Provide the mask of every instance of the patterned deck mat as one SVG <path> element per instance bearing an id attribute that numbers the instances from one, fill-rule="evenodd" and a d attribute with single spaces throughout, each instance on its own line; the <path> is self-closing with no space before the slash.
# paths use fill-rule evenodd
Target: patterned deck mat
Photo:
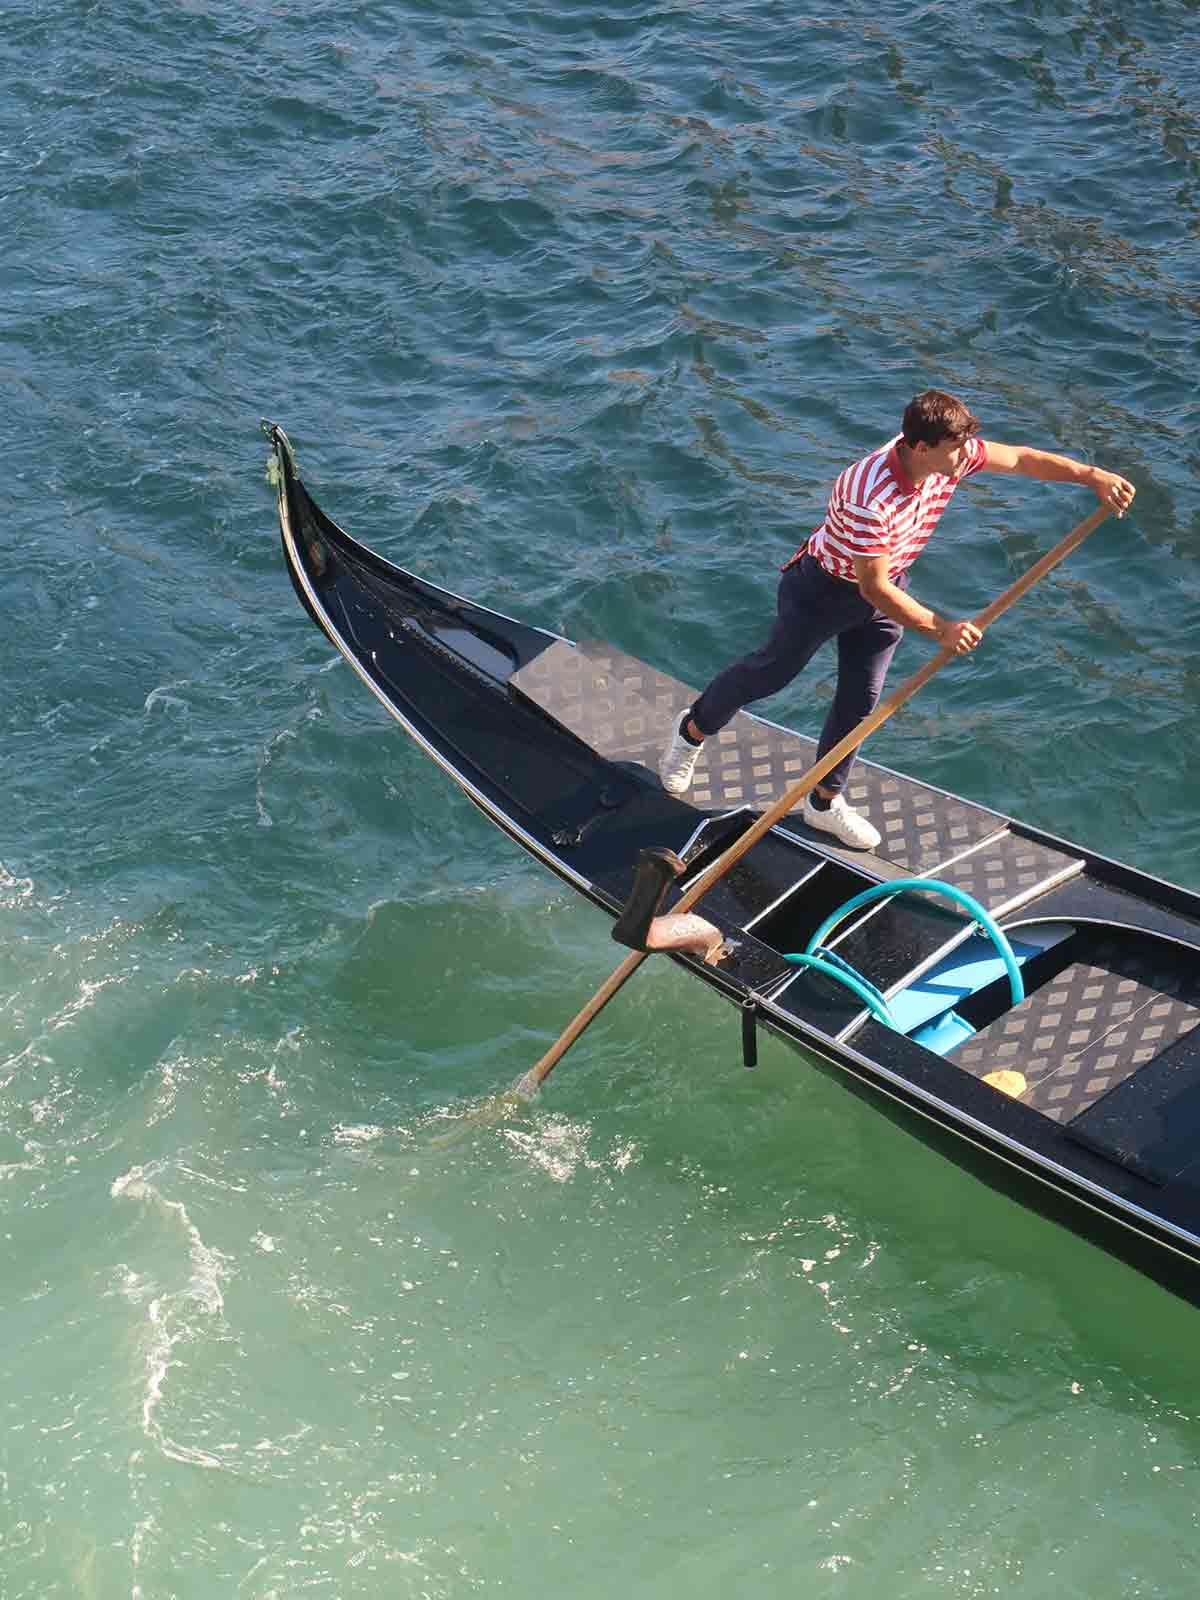
<path id="1" fill-rule="evenodd" d="M 607 645 L 587 641 L 575 646 L 559 640 L 512 676 L 512 685 L 593 748 L 610 760 L 638 763 L 656 774 L 659 757 L 680 715 L 696 699 L 696 691 Z M 862 759 L 852 773 L 846 800 L 869 815 L 884 836 L 876 856 L 910 874 L 921 875 L 999 832 L 1006 820 L 984 808 L 932 790 Z M 704 747 L 688 799 L 698 810 L 724 812 L 747 804 L 760 812 L 777 800 L 815 761 L 816 741 L 773 726 L 744 711 Z M 830 850 L 830 837 L 809 831 L 795 813 L 788 818 L 788 828 Z M 861 851 L 847 855 L 864 861 Z"/>
<path id="2" fill-rule="evenodd" d="M 1022 1102 L 1063 1123 L 1077 1116 L 1200 1023 L 1200 983 L 1182 984 L 1176 974 L 1156 971 L 1153 957 L 1120 949 L 1115 943 L 1100 943 L 1088 962 L 1074 962 L 1018 1006 L 955 1050 L 953 1060 L 978 1077 L 1002 1067 L 1018 1069 L 1028 1081 Z"/>

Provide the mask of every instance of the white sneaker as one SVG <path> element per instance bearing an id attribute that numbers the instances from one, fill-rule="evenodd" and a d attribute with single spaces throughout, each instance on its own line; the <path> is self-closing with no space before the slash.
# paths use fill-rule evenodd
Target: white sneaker
<path id="1" fill-rule="evenodd" d="M 673 795 L 681 796 L 687 791 L 691 784 L 697 762 L 703 747 L 692 743 L 683 736 L 682 717 L 675 727 L 673 735 L 660 760 L 659 773 L 664 788 Z"/>
<path id="2" fill-rule="evenodd" d="M 810 827 L 833 834 L 840 842 L 852 848 L 873 851 L 881 842 L 881 834 L 863 815 L 847 805 L 843 796 L 839 794 L 831 802 L 827 810 L 819 810 L 812 805 L 812 794 L 805 797 L 802 810 L 803 821 Z"/>

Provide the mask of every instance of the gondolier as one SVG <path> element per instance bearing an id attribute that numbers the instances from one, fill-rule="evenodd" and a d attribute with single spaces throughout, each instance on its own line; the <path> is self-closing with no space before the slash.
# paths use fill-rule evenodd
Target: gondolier
<path id="1" fill-rule="evenodd" d="M 1123 476 L 1066 456 L 980 439 L 977 420 L 958 397 L 932 388 L 916 396 L 905 409 L 900 434 L 841 473 L 831 491 L 824 521 L 782 569 L 775 624 L 765 645 L 721 671 L 681 717 L 660 763 L 660 776 L 667 791 L 680 796 L 689 788 L 704 740 L 716 734 L 744 706 L 785 688 L 826 641 L 838 640 L 837 688 L 819 740 L 818 758 L 834 748 L 877 704 L 893 653 L 907 627 L 963 654 L 975 648 L 982 635 L 971 621 L 942 617 L 907 592 L 909 568 L 924 548 L 959 482 L 983 469 L 1087 487 L 1120 515 L 1131 505 L 1136 490 Z M 846 804 L 843 793 L 855 757 L 852 753 L 804 800 L 803 821 L 854 848 L 875 850 L 880 834 L 867 818 Z"/>

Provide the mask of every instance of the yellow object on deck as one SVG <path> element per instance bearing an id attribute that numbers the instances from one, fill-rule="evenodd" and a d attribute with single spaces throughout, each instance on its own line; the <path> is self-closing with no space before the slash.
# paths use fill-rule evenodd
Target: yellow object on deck
<path id="1" fill-rule="evenodd" d="M 982 1081 L 997 1089 L 1013 1098 L 1018 1098 L 1025 1092 L 1027 1081 L 1023 1073 L 1015 1070 L 1001 1069 L 985 1075 Z"/>

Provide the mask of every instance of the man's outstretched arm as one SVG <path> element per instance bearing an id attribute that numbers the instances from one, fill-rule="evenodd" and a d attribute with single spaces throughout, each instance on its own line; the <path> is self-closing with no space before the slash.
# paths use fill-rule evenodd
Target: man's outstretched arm
<path id="1" fill-rule="evenodd" d="M 987 440 L 985 444 L 987 452 L 987 466 L 990 470 L 1019 475 L 1042 481 L 1072 483 L 1090 488 L 1101 502 L 1122 516 L 1131 504 L 1136 492 L 1133 485 L 1124 477 L 1101 468 L 1064 456 L 1026 446 L 1016 446 Z"/>

